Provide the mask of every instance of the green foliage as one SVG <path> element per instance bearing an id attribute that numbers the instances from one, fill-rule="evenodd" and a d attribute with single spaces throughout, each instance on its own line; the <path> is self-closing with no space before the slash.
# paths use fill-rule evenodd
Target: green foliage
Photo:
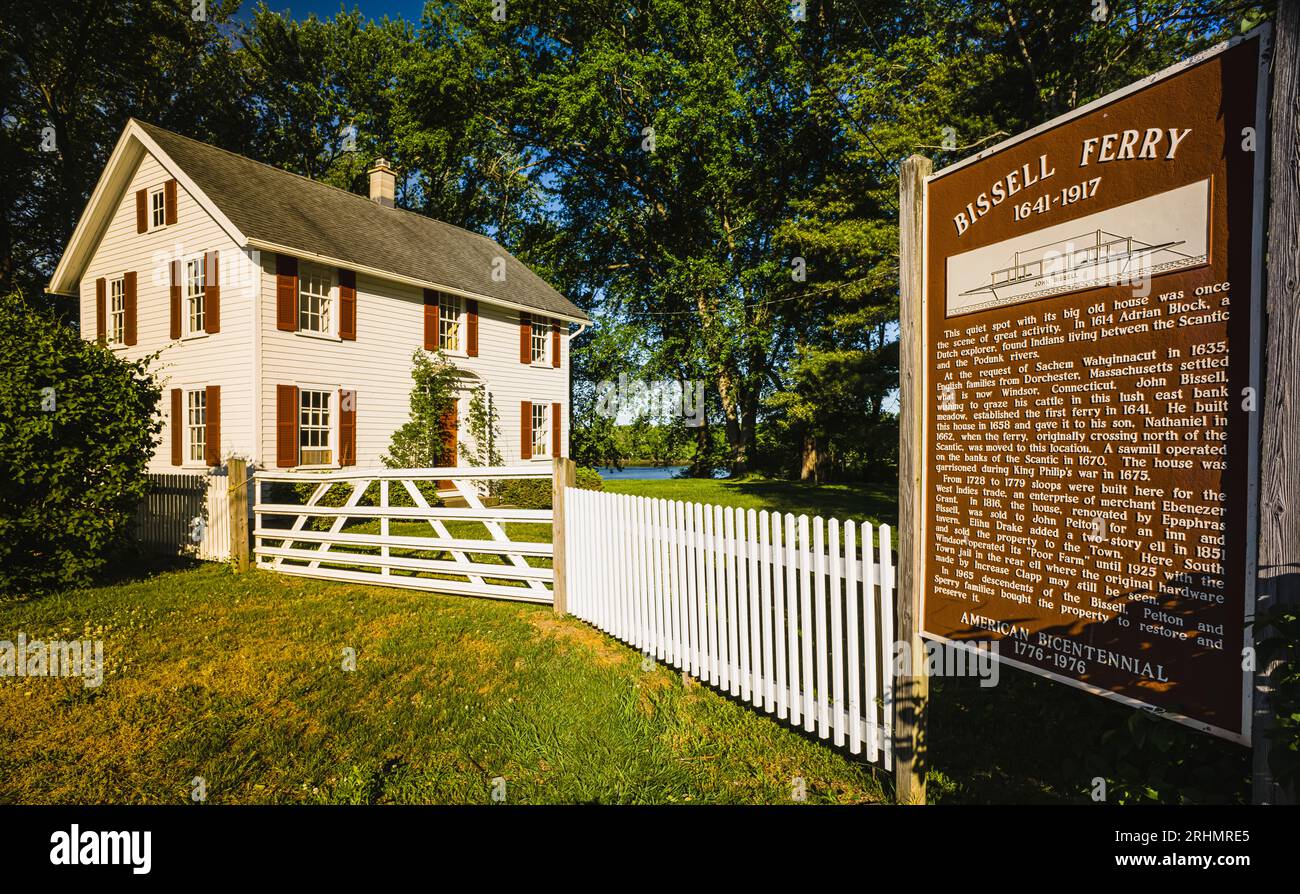
<path id="1" fill-rule="evenodd" d="M 599 472 L 592 468 L 581 466 L 577 466 L 576 471 L 575 484 L 577 488 L 596 491 L 603 491 L 605 488 L 603 479 Z"/>
<path id="2" fill-rule="evenodd" d="M 1179 804 L 1230 803 L 1239 801 L 1245 787 L 1239 753 L 1224 748 L 1223 743 L 1209 739 L 1205 734 L 1139 710 L 1130 710 L 1126 722 L 1103 729 L 1092 745 L 1081 750 L 1082 757 L 1066 757 L 1067 771 L 1087 780 L 1099 777 L 1105 780 L 1105 802 L 1115 804 L 1166 803 Z M 1082 793 L 1091 794 L 1093 782 L 1086 780 Z"/>
<path id="3" fill-rule="evenodd" d="M 0 590 L 14 592 L 43 590 L 84 584 L 105 565 L 115 549 L 124 546 L 138 505 L 148 491 L 146 470 L 162 426 L 156 412 L 161 392 L 149 369 L 152 358 L 127 363 L 100 345 L 87 341 L 49 314 L 35 310 L 16 292 L 0 299 Z"/>
<path id="4" fill-rule="evenodd" d="M 462 440 L 459 444 L 460 456 L 471 466 L 500 466 L 503 461 L 500 449 L 501 438 L 500 417 L 495 405 L 485 387 L 481 386 L 473 392 L 468 403 L 467 426 L 470 444 Z"/>
<path id="5" fill-rule="evenodd" d="M 455 407 L 458 373 L 440 352 L 431 355 L 417 348 L 412 357 L 412 377 L 414 385 L 410 394 L 410 418 L 392 435 L 388 452 L 380 461 L 389 468 L 431 468 L 453 464 L 455 458 L 447 453 L 447 416 Z"/>
<path id="6" fill-rule="evenodd" d="M 1256 618 L 1255 627 L 1265 634 L 1257 644 L 1260 661 L 1279 663 L 1268 675 L 1273 689 L 1271 696 L 1275 727 L 1269 731 L 1269 766 L 1278 784 L 1294 791 L 1300 779 L 1300 616 L 1294 608 L 1281 606 Z"/>
<path id="7" fill-rule="evenodd" d="M 550 478 L 506 480 L 500 483 L 499 496 L 502 503 L 525 509 L 552 509 L 552 482 Z M 584 489 L 601 491 L 605 490 L 604 481 L 597 471 L 590 468 L 579 466 L 576 470 L 576 486 Z"/>

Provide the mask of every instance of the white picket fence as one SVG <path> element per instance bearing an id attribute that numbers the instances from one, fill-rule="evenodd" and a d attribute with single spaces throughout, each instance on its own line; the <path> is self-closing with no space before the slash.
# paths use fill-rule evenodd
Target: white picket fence
<path id="1" fill-rule="evenodd" d="M 188 555 L 202 560 L 224 561 L 230 558 L 230 531 L 227 469 L 223 466 L 197 473 L 149 473 L 149 493 L 137 508 L 135 534 L 137 541 L 150 550 L 162 553 Z"/>
<path id="2" fill-rule="evenodd" d="M 889 527 L 830 520 L 566 488 L 564 522 L 569 612 L 650 655 L 792 724 L 888 768 L 892 766 L 894 583 Z"/>
<path id="3" fill-rule="evenodd" d="M 451 593 L 547 603 L 553 602 L 553 567 L 528 560 L 553 557 L 549 535 L 553 511 L 484 506 L 482 498 L 487 481 L 552 477 L 550 466 L 456 467 L 419 469 L 368 469 L 327 472 L 265 470 L 254 474 L 254 558 L 259 568 L 304 576 Z M 305 502 L 277 502 L 267 499 L 270 484 L 305 484 L 315 486 Z M 546 525 L 545 541 L 510 539 L 505 524 Z M 465 506 L 432 506 L 419 485 L 440 482 L 439 495 L 459 495 Z M 323 505 L 326 494 L 341 484 L 347 495 L 342 505 Z M 312 519 L 329 519 L 329 530 L 317 530 Z M 391 497 L 399 489 L 408 505 L 394 505 Z M 416 531 L 391 532 L 393 524 L 409 527 L 415 522 Z M 471 521 L 475 536 L 465 536 L 465 523 Z"/>

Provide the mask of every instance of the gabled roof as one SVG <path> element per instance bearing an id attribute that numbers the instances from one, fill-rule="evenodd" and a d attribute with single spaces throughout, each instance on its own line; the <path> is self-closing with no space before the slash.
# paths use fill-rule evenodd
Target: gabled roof
<path id="1" fill-rule="evenodd" d="M 410 211 L 385 207 L 365 197 L 293 174 L 132 118 L 113 156 L 118 157 L 127 135 L 138 129 L 147 148 L 160 150 L 182 173 L 187 186 L 197 187 L 232 229 L 235 240 L 248 247 L 318 258 L 394 279 L 493 300 L 574 321 L 590 320 L 585 313 L 492 239 Z M 494 259 L 504 258 L 504 282 L 492 279 Z M 62 261 L 51 284 L 51 292 L 70 274 Z M 85 216 L 100 192 L 98 187 Z"/>

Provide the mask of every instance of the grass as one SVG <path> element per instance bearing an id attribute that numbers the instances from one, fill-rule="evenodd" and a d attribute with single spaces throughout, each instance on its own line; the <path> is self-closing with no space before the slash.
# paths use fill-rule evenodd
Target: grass
<path id="1" fill-rule="evenodd" d="M 679 479 L 612 479 L 605 482 L 606 491 L 665 499 L 707 503 L 740 508 L 838 518 L 842 520 L 867 521 L 875 525 L 885 523 L 894 528 L 897 524 L 897 487 L 874 484 L 816 484 L 801 482 L 757 478 L 733 479 Z"/>
<path id="2" fill-rule="evenodd" d="M 194 777 L 204 777 L 209 803 L 490 803 L 494 777 L 503 778 L 508 803 L 787 803 L 799 778 L 811 803 L 867 803 L 885 799 L 876 771 L 660 666 L 576 620 L 557 618 L 548 607 L 304 579 L 257 572 L 237 576 L 221 566 L 203 565 L 34 600 L 0 602 L 0 639 L 103 639 L 106 677 L 98 689 L 60 678 L 0 678 L 0 801 L 31 803 L 188 803 Z M 343 667 L 344 649 L 356 650 L 356 670 Z"/>

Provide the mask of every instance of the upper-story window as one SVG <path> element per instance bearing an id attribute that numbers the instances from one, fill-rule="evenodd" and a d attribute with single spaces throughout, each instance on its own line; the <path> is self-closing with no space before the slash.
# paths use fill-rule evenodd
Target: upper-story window
<path id="1" fill-rule="evenodd" d="M 109 281 L 109 314 L 108 341 L 112 344 L 124 344 L 125 318 L 124 280 L 120 277 Z"/>
<path id="2" fill-rule="evenodd" d="M 550 427 L 551 421 L 550 404 L 542 402 L 534 402 L 531 407 L 532 418 L 531 422 L 532 444 L 531 456 L 536 458 L 550 455 L 551 440 Z"/>
<path id="3" fill-rule="evenodd" d="M 164 188 L 160 186 L 150 191 L 149 196 L 150 230 L 166 226 L 166 201 Z"/>
<path id="4" fill-rule="evenodd" d="M 185 320 L 188 334 L 198 334 L 204 331 L 205 266 L 203 255 L 185 261 L 184 292 Z"/>
<path id="5" fill-rule="evenodd" d="M 538 363 L 549 364 L 550 360 L 549 354 L 551 341 L 550 334 L 551 330 L 549 322 L 534 318 L 531 323 L 531 357 L 532 363 Z"/>
<path id="6" fill-rule="evenodd" d="M 456 352 L 464 351 L 464 346 L 462 342 L 462 299 L 456 296 L 440 292 L 439 299 L 439 347 L 444 350 Z"/>
<path id="7" fill-rule="evenodd" d="M 301 264 L 299 272 L 299 330 L 324 334 L 332 334 L 332 293 L 333 285 L 332 276 L 327 269 Z"/>

